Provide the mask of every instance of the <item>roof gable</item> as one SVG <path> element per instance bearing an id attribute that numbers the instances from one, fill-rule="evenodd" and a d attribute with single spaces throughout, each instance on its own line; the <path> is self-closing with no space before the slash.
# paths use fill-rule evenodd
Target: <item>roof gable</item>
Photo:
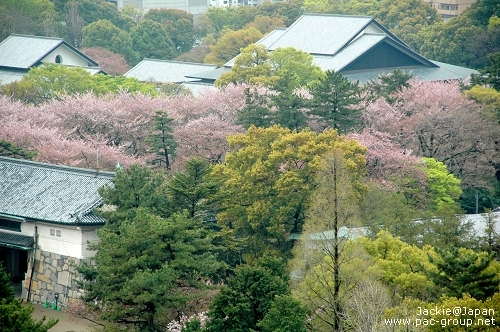
<path id="1" fill-rule="evenodd" d="M 0 214 L 9 215 L 28 219 L 62 224 L 81 225 L 102 224 L 105 220 L 92 214 L 92 209 L 100 205 L 102 201 L 97 189 L 105 185 L 112 185 L 113 173 L 47 164 L 4 157 L 0 157 Z"/>
<path id="2" fill-rule="evenodd" d="M 5 67 L 27 69 L 36 65 L 47 55 L 62 45 L 68 48 L 74 53 L 88 62 L 89 66 L 99 66 L 96 62 L 67 43 L 63 39 L 58 38 L 11 34 L 10 36 L 0 43 L 0 66 Z"/>

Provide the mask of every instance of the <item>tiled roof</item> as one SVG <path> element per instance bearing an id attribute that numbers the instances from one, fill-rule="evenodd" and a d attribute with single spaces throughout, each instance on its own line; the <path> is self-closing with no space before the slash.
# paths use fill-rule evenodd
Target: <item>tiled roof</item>
<path id="1" fill-rule="evenodd" d="M 0 157 L 0 213 L 25 218 L 29 220 L 36 220 L 54 223 L 78 225 L 100 224 L 105 223 L 103 219 L 92 214 L 92 209 L 100 205 L 102 200 L 98 193 L 98 189 L 105 185 L 112 185 L 114 173 L 40 163 L 9 158 Z"/>
<path id="2" fill-rule="evenodd" d="M 95 66 L 99 65 L 98 64 L 60 38 L 23 35 L 13 34 L 0 43 L 0 66 L 6 67 L 28 69 L 33 66 L 37 65 L 40 60 L 60 45 L 63 44 Z"/>
<path id="3" fill-rule="evenodd" d="M 34 240 L 34 238 L 29 236 L 22 235 L 2 232 L 0 230 L 0 245 L 3 246 L 27 250 L 33 248 Z"/>
<path id="4" fill-rule="evenodd" d="M 149 59 L 145 59 L 123 75 L 127 77 L 132 77 L 145 82 L 178 83 L 196 81 L 199 79 L 187 78 L 186 75 L 202 71 L 206 71 L 210 69 L 214 69 L 218 66 L 198 63 L 194 63 L 174 61 Z"/>

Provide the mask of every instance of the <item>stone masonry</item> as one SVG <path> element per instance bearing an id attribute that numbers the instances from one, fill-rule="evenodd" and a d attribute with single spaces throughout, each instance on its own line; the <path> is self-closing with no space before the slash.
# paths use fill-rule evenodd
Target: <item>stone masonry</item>
<path id="1" fill-rule="evenodd" d="M 76 267 L 80 265 L 81 260 L 71 257 L 43 251 L 36 249 L 33 278 L 31 285 L 31 295 L 29 300 L 35 303 L 42 303 L 46 301 L 55 302 L 55 293 L 59 294 L 58 302 L 67 305 L 69 299 L 74 299 L 78 298 L 82 295 L 82 291 L 78 287 L 76 283 Z M 32 263 L 30 259 L 30 264 L 23 284 L 22 297 L 26 299 L 27 294 L 30 283 Z"/>

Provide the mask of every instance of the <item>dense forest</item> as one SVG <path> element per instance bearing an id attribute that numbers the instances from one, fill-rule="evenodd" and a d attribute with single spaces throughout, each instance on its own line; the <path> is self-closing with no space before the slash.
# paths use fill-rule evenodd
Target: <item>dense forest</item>
<path id="1" fill-rule="evenodd" d="M 34 68 L 20 81 L 0 86 L 0 155 L 87 168 L 117 171 L 113 186 L 99 190 L 105 204 L 95 211 L 107 220 L 99 231 L 100 243 L 90 245 L 96 252 L 95 260 L 78 268 L 84 297 L 68 306 L 72 315 L 96 322 L 95 331 L 241 332 L 246 331 L 496 331 L 495 321 L 500 319 L 500 277 L 498 219 L 492 210 L 500 205 L 500 32 L 500 8 L 495 1 L 479 0 L 460 16 L 444 23 L 435 10 L 420 1 L 311 1 L 263 4 L 256 7 L 212 8 L 195 20 L 192 15 L 176 10 L 151 10 L 145 15 L 129 7 L 121 12 L 105 1 L 0 0 L 0 38 L 16 33 L 61 37 L 99 62 L 110 75 L 91 75 L 84 70 L 53 65 Z M 333 71 L 324 72 L 313 64 L 311 55 L 289 48 L 269 53 L 255 42 L 275 27 L 288 26 L 303 12 L 372 15 L 418 52 L 431 59 L 478 69 L 481 74 L 466 82 L 423 82 L 398 69 L 362 86 Z M 143 83 L 120 75 L 144 57 L 222 64 L 241 52 L 232 70 L 216 81 L 217 90 L 208 90 L 196 96 L 174 84 Z M 11 289 L 1 287 L 8 277 L 0 271 L 0 313 L 22 312 L 25 321 L 30 312 L 12 299 Z M 487 224 L 480 232 L 463 215 L 479 211 Z M 439 308 L 463 308 L 451 316 Z M 56 323 L 50 320 L 39 325 L 41 332 Z"/>

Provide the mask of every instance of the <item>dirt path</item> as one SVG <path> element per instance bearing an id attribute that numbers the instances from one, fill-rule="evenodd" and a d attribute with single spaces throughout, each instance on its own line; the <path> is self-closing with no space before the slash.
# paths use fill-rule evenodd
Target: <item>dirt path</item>
<path id="1" fill-rule="evenodd" d="M 55 326 L 48 331 L 53 332 L 90 332 L 89 327 L 91 327 L 91 323 L 83 320 L 77 320 L 71 319 L 68 313 L 61 311 L 52 310 L 49 308 L 45 308 L 39 304 L 33 304 L 35 309 L 32 315 L 36 320 L 40 320 L 45 316 L 47 319 L 52 318 L 58 318 L 59 322 Z"/>

